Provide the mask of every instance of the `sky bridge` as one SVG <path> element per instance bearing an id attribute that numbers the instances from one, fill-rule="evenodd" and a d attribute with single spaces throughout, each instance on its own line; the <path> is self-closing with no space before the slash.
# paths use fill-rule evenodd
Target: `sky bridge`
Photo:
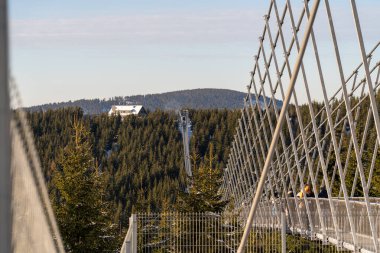
<path id="1" fill-rule="evenodd" d="M 380 41 L 372 45 L 367 45 L 360 21 L 365 14 L 360 9 L 360 1 L 348 0 L 343 2 L 351 9 L 351 15 L 344 20 L 349 30 L 354 33 L 357 46 L 353 48 L 345 48 L 340 37 L 345 31 L 337 30 L 334 16 L 338 10 L 331 8 L 329 0 L 296 1 L 284 0 L 270 0 L 268 10 L 264 17 L 264 27 L 259 41 L 260 45 L 253 59 L 253 68 L 244 103 L 230 150 L 229 160 L 225 169 L 221 191 L 225 200 L 230 200 L 234 207 L 222 213 L 161 213 L 133 214 L 130 219 L 129 230 L 121 247 L 121 252 L 291 252 L 380 252 L 380 165 L 379 150 L 380 138 L 379 97 L 380 75 Z M 32 135 L 20 99 L 15 82 L 10 76 L 8 58 L 8 32 L 6 0 L 0 0 L 0 235 L 0 253 L 17 252 L 65 252 L 46 189 Z"/>

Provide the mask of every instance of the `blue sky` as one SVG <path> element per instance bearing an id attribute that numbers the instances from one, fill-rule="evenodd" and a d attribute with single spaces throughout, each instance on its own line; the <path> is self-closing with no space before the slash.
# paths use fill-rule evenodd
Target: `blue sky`
<path id="1" fill-rule="evenodd" d="M 26 105 L 73 100 L 83 98 L 104 98 L 142 94 L 157 93 L 176 90 L 208 87 L 244 90 L 249 81 L 249 72 L 253 65 L 253 55 L 257 52 L 259 36 L 263 27 L 263 16 L 266 12 L 269 1 L 257 0 L 214 1 L 134 0 L 18 0 L 10 2 L 11 30 L 11 67 Z M 380 33 L 374 20 L 380 9 L 380 1 L 372 0 L 359 0 L 359 11 L 366 14 L 362 21 L 368 47 L 373 45 Z M 336 12 L 337 26 L 341 26 L 344 39 L 347 28 L 345 22 L 338 23 L 340 19 L 350 11 L 346 7 L 346 11 Z M 333 0 L 332 7 L 340 10 L 344 4 L 349 7 L 348 0 Z M 343 39 L 343 45 L 349 53 L 355 46 L 348 40 Z M 295 6 L 301 1 L 293 1 Z"/>

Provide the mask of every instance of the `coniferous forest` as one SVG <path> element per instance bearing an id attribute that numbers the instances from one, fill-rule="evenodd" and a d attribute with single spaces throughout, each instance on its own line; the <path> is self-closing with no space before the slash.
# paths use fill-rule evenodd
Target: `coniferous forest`
<path id="1" fill-rule="evenodd" d="M 72 141 L 75 121 L 81 122 L 88 133 L 88 143 L 93 159 L 94 169 L 100 173 L 104 181 L 104 198 L 108 203 L 113 222 L 120 231 L 128 226 L 128 219 L 131 213 L 140 211 L 156 212 L 170 208 L 174 208 L 179 192 L 183 191 L 186 183 L 186 177 L 183 158 L 182 137 L 177 125 L 177 116 L 176 112 L 158 111 L 152 112 L 144 117 L 128 117 L 123 119 L 117 116 L 110 118 L 107 114 L 95 115 L 84 115 L 79 107 L 28 113 L 30 123 L 35 136 L 36 144 L 51 196 L 55 194 L 57 186 L 55 178 L 56 171 L 62 171 L 62 155 L 66 146 L 70 146 Z M 225 166 L 227 160 L 229 143 L 231 143 L 237 120 L 240 115 L 239 110 L 223 110 L 212 109 L 208 110 L 190 110 L 190 116 L 192 123 L 192 135 L 190 151 L 197 159 L 193 159 L 195 166 L 205 163 L 211 147 L 213 155 L 213 166 L 220 169 Z"/>

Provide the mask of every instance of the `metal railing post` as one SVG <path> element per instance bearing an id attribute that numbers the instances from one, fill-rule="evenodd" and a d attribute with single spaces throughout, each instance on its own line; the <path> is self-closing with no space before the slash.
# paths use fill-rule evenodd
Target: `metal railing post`
<path id="1" fill-rule="evenodd" d="M 132 249 L 131 253 L 137 253 L 137 218 L 136 214 L 132 214 L 131 218 L 132 230 L 132 240 L 131 245 L 132 243 Z"/>
<path id="2" fill-rule="evenodd" d="M 281 214 L 281 251 L 282 253 L 286 253 L 286 224 L 287 226 L 286 221 L 286 216 L 284 211 L 282 211 Z"/>
<path id="3" fill-rule="evenodd" d="M 11 248 L 12 232 L 11 192 L 11 153 L 10 121 L 10 108 L 9 85 L 8 45 L 8 25 L 7 4 L 7 0 L 0 0 L 0 225 L 0 253 L 5 253 L 12 252 Z"/>
<path id="4" fill-rule="evenodd" d="M 130 244 L 132 244 L 128 241 L 126 242 L 125 243 L 125 252 L 122 253 L 131 253 L 131 248 Z"/>
<path id="5" fill-rule="evenodd" d="M 243 253 L 247 241 L 251 230 L 252 226 L 253 219 L 260 200 L 266 179 L 266 177 L 269 171 L 274 153 L 280 134 L 282 127 L 294 88 L 301 65 L 302 61 L 308 42 L 313 25 L 316 15 L 319 6 L 320 0 L 316 0 L 311 11 L 309 20 L 297 59 L 295 65 L 292 77 L 291 76 L 289 87 L 286 94 L 278 121 L 266 159 L 263 169 L 252 204 L 247 221 L 244 231 L 237 253 Z"/>

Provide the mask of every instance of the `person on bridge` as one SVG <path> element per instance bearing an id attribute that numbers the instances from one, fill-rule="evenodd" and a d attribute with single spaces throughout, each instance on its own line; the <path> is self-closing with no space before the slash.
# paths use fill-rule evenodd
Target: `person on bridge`
<path id="1" fill-rule="evenodd" d="M 305 187 L 305 191 L 306 195 L 308 198 L 312 198 L 316 196 L 314 194 L 313 191 L 311 189 L 311 188 L 309 184 L 306 184 Z"/>
<path id="2" fill-rule="evenodd" d="M 307 198 L 311 198 L 315 197 L 314 193 L 313 193 L 309 184 L 305 184 L 304 191 L 301 190 L 297 195 L 297 198 L 298 196 L 301 200 L 303 197 L 305 192 Z"/>
<path id="3" fill-rule="evenodd" d="M 302 223 L 301 225 L 302 227 L 305 231 L 309 231 L 309 227 L 310 225 L 306 210 L 306 205 L 305 207 L 306 201 L 307 200 L 303 199 L 304 195 L 305 194 L 307 198 L 314 198 L 315 196 L 311 189 L 310 185 L 309 184 L 305 184 L 303 191 L 301 190 L 297 195 L 298 198 L 304 200 L 301 200 L 298 206 L 301 213 L 301 217 Z"/>
<path id="4" fill-rule="evenodd" d="M 318 198 L 328 198 L 328 194 L 326 188 L 327 187 L 322 186 L 320 191 L 318 195 Z"/>

